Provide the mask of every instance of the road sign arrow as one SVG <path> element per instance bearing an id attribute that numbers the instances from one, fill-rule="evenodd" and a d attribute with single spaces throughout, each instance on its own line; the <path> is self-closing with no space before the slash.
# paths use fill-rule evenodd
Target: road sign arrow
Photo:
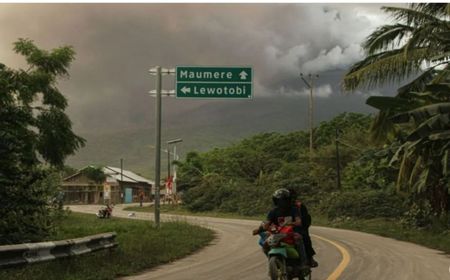
<path id="1" fill-rule="evenodd" d="M 247 78 L 248 74 L 244 71 L 242 71 L 239 75 L 241 79 L 241 80 L 245 80 Z"/>
<path id="2" fill-rule="evenodd" d="M 185 94 L 190 93 L 191 92 L 191 88 L 189 88 L 185 86 L 182 88 L 181 87 L 181 92 Z"/>

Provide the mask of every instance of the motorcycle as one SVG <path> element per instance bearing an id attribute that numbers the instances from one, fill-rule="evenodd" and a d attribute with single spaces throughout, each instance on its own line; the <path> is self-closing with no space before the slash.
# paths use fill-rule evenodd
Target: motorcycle
<path id="1" fill-rule="evenodd" d="M 102 219 L 102 218 L 106 219 L 111 217 L 112 215 L 112 211 L 114 206 L 106 205 L 106 206 L 101 208 L 96 215 L 97 215 L 97 217 Z"/>
<path id="2" fill-rule="evenodd" d="M 311 269 L 307 266 L 302 267 L 299 253 L 296 248 L 295 241 L 296 238 L 302 238 L 295 233 L 292 226 L 277 226 L 273 225 L 268 232 L 265 244 L 268 248 L 267 252 L 269 273 L 271 280 L 290 280 L 296 278 L 303 280 L 311 280 Z"/>

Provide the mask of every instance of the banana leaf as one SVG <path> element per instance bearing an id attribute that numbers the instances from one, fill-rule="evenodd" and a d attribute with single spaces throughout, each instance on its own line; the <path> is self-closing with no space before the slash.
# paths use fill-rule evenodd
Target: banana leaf
<path id="1" fill-rule="evenodd" d="M 436 131 L 441 132 L 446 129 L 449 125 L 449 116 L 443 115 L 435 115 L 420 124 L 412 133 L 407 136 L 406 140 L 409 141 L 415 141 L 419 139 L 427 138 L 428 137 Z"/>
<path id="2" fill-rule="evenodd" d="M 413 187 L 416 192 L 419 193 L 420 193 L 427 189 L 426 188 L 428 181 L 430 172 L 430 168 L 428 167 L 422 171 L 420 176 L 416 182 Z"/>
<path id="3" fill-rule="evenodd" d="M 442 158 L 443 174 L 445 176 L 449 175 L 449 168 L 450 170 L 449 162 L 450 164 L 448 157 L 449 159 L 449 150 L 446 150 L 443 157 Z"/>
<path id="4" fill-rule="evenodd" d="M 418 108 L 407 112 L 401 113 L 396 115 L 391 118 L 392 122 L 397 123 L 404 123 L 409 121 L 412 116 L 418 124 L 425 121 L 436 115 L 441 114 L 447 117 L 450 113 L 450 102 L 444 102 L 440 103 L 424 106 Z"/>
<path id="5" fill-rule="evenodd" d="M 450 139 L 450 130 L 446 130 L 446 131 L 439 132 L 429 135 L 429 139 L 434 141 L 437 140 L 443 140 Z"/>
<path id="6" fill-rule="evenodd" d="M 372 96 L 367 99 L 366 104 L 382 111 L 390 110 L 397 111 L 401 111 L 410 110 L 416 108 L 417 103 L 409 99 L 397 97 L 376 96 Z"/>

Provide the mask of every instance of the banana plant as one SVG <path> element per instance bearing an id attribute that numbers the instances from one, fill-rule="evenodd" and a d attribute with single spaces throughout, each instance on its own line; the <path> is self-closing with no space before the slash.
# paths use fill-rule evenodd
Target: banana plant
<path id="1" fill-rule="evenodd" d="M 386 83 L 399 83 L 407 79 L 411 81 L 397 90 L 397 95 L 393 97 L 375 96 L 368 98 L 367 104 L 380 110 L 371 127 L 373 139 L 379 142 L 400 142 L 401 144 L 390 162 L 399 166 L 397 185 L 398 191 L 405 190 L 415 193 L 435 191 L 440 192 L 445 189 L 448 194 L 450 190 L 449 183 L 450 111 L 450 3 L 417 3 L 410 4 L 408 8 L 394 7 L 382 7 L 385 11 L 391 14 L 397 23 L 381 26 L 365 39 L 362 46 L 366 53 L 366 58 L 352 66 L 343 81 L 343 90 L 352 91 L 358 88 L 373 88 Z M 443 208 L 449 209 L 449 195 L 440 195 L 439 207 L 435 207 L 436 212 Z"/>

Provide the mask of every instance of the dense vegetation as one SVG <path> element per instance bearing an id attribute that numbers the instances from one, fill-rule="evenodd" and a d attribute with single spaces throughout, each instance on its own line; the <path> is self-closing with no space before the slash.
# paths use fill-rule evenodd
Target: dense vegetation
<path id="1" fill-rule="evenodd" d="M 369 36 L 362 45 L 367 55 L 365 59 L 353 65 L 344 79 L 344 89 L 350 90 L 363 87 L 372 87 L 389 82 L 397 82 L 407 78 L 411 81 L 399 88 L 395 97 L 371 97 L 367 100 L 368 104 L 380 110 L 372 127 L 373 139 L 395 148 L 395 153 L 390 162 L 399 166 L 396 182 L 398 192 L 414 193 L 414 201 L 417 209 L 431 208 L 430 214 L 444 218 L 450 209 L 450 163 L 449 159 L 450 141 L 450 60 L 450 3 L 416 3 L 406 8 L 384 7 L 385 11 L 391 14 L 397 23 L 381 26 Z"/>
<path id="2" fill-rule="evenodd" d="M 365 196 L 369 207 L 374 207 L 372 213 L 392 202 L 391 196 L 399 198 L 394 192 L 394 184 L 385 184 L 395 176 L 395 167 L 388 166 L 386 158 L 390 151 L 377 149 L 368 139 L 369 128 L 372 120 L 371 116 L 353 113 L 344 113 L 327 122 L 323 122 L 315 129 L 314 154 L 310 161 L 308 148 L 309 134 L 302 131 L 287 134 L 267 133 L 256 135 L 232 146 L 200 154 L 195 152 L 188 153 L 185 161 L 179 163 L 179 174 L 178 189 L 184 192 L 183 199 L 187 208 L 194 211 L 207 211 L 214 210 L 226 212 L 235 212 L 245 215 L 255 215 L 264 214 L 271 205 L 271 195 L 275 189 L 283 187 L 296 189 L 304 202 L 316 210 L 328 211 L 330 204 L 338 205 L 341 199 L 335 195 L 351 197 L 355 195 Z M 336 129 L 339 130 L 340 167 L 342 171 L 342 187 L 338 189 L 337 178 L 336 140 Z M 392 209 L 383 211 L 384 215 L 393 216 L 397 215 L 402 204 L 395 203 Z M 366 209 L 361 209 L 362 213 L 355 213 L 354 216 L 365 215 Z M 352 207 L 352 211 L 360 211 L 356 208 Z M 344 211 L 340 208 L 335 211 Z M 376 201 L 371 198 L 378 197 Z M 342 213 L 348 215 L 353 213 Z"/>
<path id="3" fill-rule="evenodd" d="M 13 45 L 15 52 L 24 56 L 27 63 L 28 69 L 12 69 L 0 63 L 0 206 L 0 244 L 17 243 L 31 241 L 39 241 L 48 236 L 54 225 L 53 220 L 59 216 L 62 204 L 58 202 L 58 188 L 60 184 L 59 170 L 67 156 L 73 153 L 84 144 L 84 140 L 73 133 L 71 121 L 64 112 L 68 104 L 66 99 L 57 88 L 57 78 L 68 76 L 67 70 L 75 54 L 71 47 L 63 47 L 54 49 L 50 51 L 41 50 L 30 40 L 21 39 Z"/>
<path id="4" fill-rule="evenodd" d="M 217 149 L 204 153 L 190 152 L 184 161 L 178 163 L 178 189 L 183 192 L 184 205 L 188 210 L 196 212 L 214 211 L 236 213 L 249 216 L 264 215 L 272 205 L 271 196 L 274 190 L 282 187 L 295 189 L 304 203 L 314 212 L 326 216 L 331 220 L 346 218 L 365 219 L 382 217 L 399 219 L 405 224 L 416 226 L 430 226 L 434 220 L 445 223 L 434 216 L 429 204 L 417 200 L 414 193 L 399 192 L 396 187 L 396 179 L 399 169 L 399 163 L 390 162 L 399 144 L 379 146 L 370 141 L 370 124 L 374 119 L 369 115 L 350 113 L 343 113 L 330 121 L 321 123 L 314 131 L 315 137 L 315 151 L 310 161 L 308 150 L 309 134 L 302 131 L 285 134 L 275 133 L 266 133 L 253 136 L 227 148 Z M 338 145 L 340 153 L 341 187 L 338 188 L 335 127 L 339 127 Z"/>

